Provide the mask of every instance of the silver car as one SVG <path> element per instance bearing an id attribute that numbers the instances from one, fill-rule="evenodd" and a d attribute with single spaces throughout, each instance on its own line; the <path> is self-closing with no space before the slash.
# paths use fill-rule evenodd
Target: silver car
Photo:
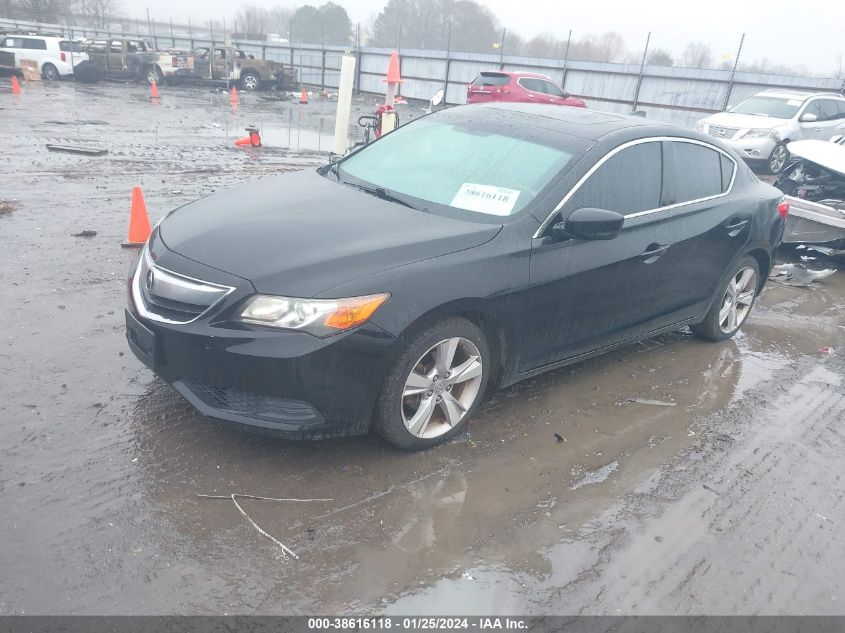
<path id="1" fill-rule="evenodd" d="M 771 89 L 753 95 L 724 112 L 712 115 L 697 122 L 696 129 L 726 142 L 748 161 L 765 161 L 768 170 L 774 174 L 779 173 L 791 158 L 787 146 L 789 142 L 808 139 L 829 140 L 832 136 L 845 133 L 845 97 L 834 93 L 819 93 L 803 92 L 781 89 Z"/>

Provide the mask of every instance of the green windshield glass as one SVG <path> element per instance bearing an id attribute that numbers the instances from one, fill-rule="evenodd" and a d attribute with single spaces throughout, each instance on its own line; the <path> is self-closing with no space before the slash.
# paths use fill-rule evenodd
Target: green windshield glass
<path id="1" fill-rule="evenodd" d="M 508 216 L 520 211 L 559 173 L 572 157 L 572 152 L 535 138 L 544 131 L 528 128 L 518 129 L 477 124 L 471 121 L 440 121 L 435 118 L 427 118 L 399 128 L 379 141 L 344 160 L 341 165 L 342 178 L 348 175 L 377 187 L 418 198 L 433 203 L 491 215 Z"/>

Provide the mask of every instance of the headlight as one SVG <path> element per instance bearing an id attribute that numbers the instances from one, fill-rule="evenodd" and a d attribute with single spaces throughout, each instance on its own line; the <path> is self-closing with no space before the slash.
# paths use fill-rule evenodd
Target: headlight
<path id="1" fill-rule="evenodd" d="M 769 129 L 750 129 L 744 134 L 742 138 L 762 138 L 770 136 L 774 136 L 776 134 L 775 130 Z"/>
<path id="2" fill-rule="evenodd" d="M 390 296 L 387 292 L 368 296 L 325 300 L 292 298 L 266 295 L 256 295 L 247 302 L 238 318 L 245 322 L 293 330 L 302 330 L 319 337 L 326 336 L 358 326 L 369 320 Z"/>

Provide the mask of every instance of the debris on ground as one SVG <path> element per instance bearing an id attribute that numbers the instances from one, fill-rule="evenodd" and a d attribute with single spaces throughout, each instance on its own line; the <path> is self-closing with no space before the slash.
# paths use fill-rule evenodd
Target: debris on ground
<path id="1" fill-rule="evenodd" d="M 261 534 L 281 548 L 285 559 L 289 555 L 296 559 L 300 557 L 283 543 L 262 529 L 246 512 L 237 501 L 238 497 L 245 499 L 251 499 L 280 502 L 326 502 L 333 501 L 333 499 L 307 499 L 285 498 L 274 498 L 243 494 L 234 493 L 229 495 L 215 495 L 197 494 L 197 497 L 209 499 L 226 499 L 231 500 L 241 515 L 248 520 L 251 525 Z"/>
<path id="2" fill-rule="evenodd" d="M 555 431 L 554 436 L 555 438 L 558 443 L 567 441 L 566 438 L 559 433 Z"/>
<path id="3" fill-rule="evenodd" d="M 0 200 L 0 215 L 8 214 L 16 210 L 16 206 L 10 201 Z"/>
<path id="4" fill-rule="evenodd" d="M 573 491 L 585 486 L 595 484 L 601 483 L 607 480 L 612 473 L 618 470 L 619 465 L 618 461 L 614 461 L 594 471 L 587 472 L 578 482 L 570 486 L 569 490 Z"/>
<path id="5" fill-rule="evenodd" d="M 630 398 L 623 401 L 625 403 L 634 403 L 657 406 L 662 406 L 673 407 L 678 405 L 674 402 L 652 399 L 634 398 Z"/>
<path id="6" fill-rule="evenodd" d="M 819 281 L 835 273 L 837 269 L 832 268 L 816 271 L 808 268 L 802 264 L 784 264 L 774 266 L 770 275 L 770 279 L 788 285 L 802 287 L 809 286 L 811 283 Z"/>
<path id="7" fill-rule="evenodd" d="M 101 148 L 61 145 L 50 144 L 45 145 L 49 151 L 58 152 L 69 153 L 92 156 L 100 156 L 108 154 L 108 150 Z"/>
<path id="8" fill-rule="evenodd" d="M 822 254 L 828 257 L 840 257 L 845 256 L 845 249 L 839 249 L 818 245 L 800 245 L 795 249 L 804 249 Z"/>
<path id="9" fill-rule="evenodd" d="M 826 346 L 819 349 L 819 354 L 823 356 L 830 356 L 834 354 L 835 352 L 834 348 Z"/>
<path id="10" fill-rule="evenodd" d="M 73 237 L 83 237 L 87 238 L 96 236 L 98 234 L 97 231 L 91 230 L 84 230 L 77 233 L 72 234 Z"/>

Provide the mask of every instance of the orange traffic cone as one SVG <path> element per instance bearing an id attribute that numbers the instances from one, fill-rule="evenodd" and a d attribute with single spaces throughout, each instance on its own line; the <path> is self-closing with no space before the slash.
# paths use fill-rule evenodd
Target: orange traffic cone
<path id="1" fill-rule="evenodd" d="M 257 128 L 250 127 L 245 129 L 249 134 L 249 136 L 243 137 L 235 140 L 234 145 L 238 147 L 248 146 L 257 147 L 261 147 L 261 141 L 259 131 Z"/>
<path id="2" fill-rule="evenodd" d="M 11 89 L 13 95 L 20 95 L 21 93 L 20 85 L 16 76 L 12 74 L 11 81 Z"/>
<path id="3" fill-rule="evenodd" d="M 151 230 L 148 215 L 142 193 L 140 187 L 134 186 L 132 192 L 132 196 L 130 214 L 130 220 L 127 240 L 121 244 L 125 247 L 142 247 L 150 236 Z"/>
<path id="4" fill-rule="evenodd" d="M 400 61 L 398 52 L 394 50 L 391 54 L 386 78 L 383 81 L 389 84 L 398 84 L 403 83 L 400 73 Z"/>
<path id="5" fill-rule="evenodd" d="M 158 99 L 160 95 L 157 87 L 157 83 L 156 81 L 152 81 L 150 85 L 150 98 L 153 99 Z"/>
<path id="6" fill-rule="evenodd" d="M 235 86 L 232 86 L 230 93 L 230 102 L 233 104 L 237 104 L 239 100 L 238 93 L 238 92 Z"/>
<path id="7" fill-rule="evenodd" d="M 301 91 L 301 93 L 299 103 L 302 104 L 308 104 L 308 93 L 304 87 L 303 87 Z"/>

